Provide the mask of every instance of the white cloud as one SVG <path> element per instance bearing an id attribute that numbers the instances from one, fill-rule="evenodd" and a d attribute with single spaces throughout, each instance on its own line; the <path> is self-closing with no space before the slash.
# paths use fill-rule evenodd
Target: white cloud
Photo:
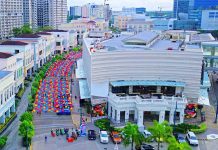
<path id="1" fill-rule="evenodd" d="M 108 2 L 114 11 L 115 10 L 121 10 L 123 6 L 128 7 L 144 7 L 148 10 L 158 10 L 158 7 L 162 7 L 163 10 L 172 10 L 173 8 L 173 0 L 108 0 Z M 80 6 L 89 3 L 103 4 L 104 2 L 104 0 L 68 0 L 68 7 L 77 5 Z"/>

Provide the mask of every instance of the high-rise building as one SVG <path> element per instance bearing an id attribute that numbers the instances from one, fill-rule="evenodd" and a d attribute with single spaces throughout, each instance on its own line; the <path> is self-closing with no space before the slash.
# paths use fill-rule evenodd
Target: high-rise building
<path id="1" fill-rule="evenodd" d="M 72 6 L 74 7 L 70 7 L 70 10 L 69 15 L 73 17 L 73 18 L 76 17 L 81 17 L 82 15 L 82 10 L 81 6 Z"/>
<path id="2" fill-rule="evenodd" d="M 67 0 L 38 0 L 37 3 L 37 18 L 38 26 L 42 27 L 46 26 L 50 26 L 56 29 L 60 25 L 67 22 Z"/>
<path id="3" fill-rule="evenodd" d="M 23 24 L 23 1 L 21 0 L 1 0 L 0 3 L 0 39 L 3 39 L 11 37 L 13 34 L 12 30 L 14 29 L 12 28 L 21 27 Z"/>
<path id="4" fill-rule="evenodd" d="M 23 0 L 23 18 L 24 24 L 28 24 L 34 29 L 38 28 L 37 27 L 37 0 Z"/>
<path id="5" fill-rule="evenodd" d="M 178 14 L 181 13 L 188 13 L 189 7 L 189 1 L 191 0 L 174 0 L 174 4 L 173 9 L 175 19 L 177 16 L 178 18 Z"/>
<path id="6" fill-rule="evenodd" d="M 204 9 L 213 8 L 217 8 L 218 4 L 218 0 L 189 0 L 190 2 L 190 7 L 196 9 Z"/>

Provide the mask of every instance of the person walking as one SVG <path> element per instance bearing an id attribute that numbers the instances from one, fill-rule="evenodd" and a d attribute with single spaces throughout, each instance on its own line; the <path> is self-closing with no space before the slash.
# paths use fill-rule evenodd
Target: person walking
<path id="1" fill-rule="evenodd" d="M 45 141 L 47 144 L 47 136 L 45 136 Z"/>

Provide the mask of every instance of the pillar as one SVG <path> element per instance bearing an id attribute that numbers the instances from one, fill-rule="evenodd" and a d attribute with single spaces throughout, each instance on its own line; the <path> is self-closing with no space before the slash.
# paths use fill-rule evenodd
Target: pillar
<path id="1" fill-rule="evenodd" d="M 165 111 L 160 111 L 159 116 L 159 123 L 162 123 L 165 119 Z"/>
<path id="2" fill-rule="evenodd" d="M 5 115 L 3 114 L 0 118 L 0 123 L 3 124 L 5 123 Z"/>
<path id="3" fill-rule="evenodd" d="M 120 110 L 117 110 L 117 116 L 116 120 L 117 118 L 116 123 L 120 123 Z"/>
<path id="4" fill-rule="evenodd" d="M 169 124 L 173 124 L 174 122 L 174 111 L 172 109 L 170 112 L 169 120 Z"/>
<path id="5" fill-rule="evenodd" d="M 16 110 L 15 109 L 15 105 L 14 103 L 11 107 L 11 112 L 15 112 Z"/>
<path id="6" fill-rule="evenodd" d="M 161 93 L 161 86 L 157 86 L 157 90 L 156 91 L 157 93 Z"/>
<path id="7" fill-rule="evenodd" d="M 129 120 L 129 110 L 126 110 L 125 113 L 125 122 L 128 122 Z"/>
<path id="8" fill-rule="evenodd" d="M 108 118 L 111 118 L 111 106 L 108 102 Z"/>
<path id="9" fill-rule="evenodd" d="M 10 117 L 10 107 L 6 112 L 6 117 Z"/>
<path id="10" fill-rule="evenodd" d="M 133 93 L 133 86 L 129 86 L 129 94 Z"/>
<path id="11" fill-rule="evenodd" d="M 181 110 L 180 113 L 180 123 L 183 123 L 184 121 L 184 110 Z"/>
<path id="12" fill-rule="evenodd" d="M 134 110 L 134 121 L 137 121 L 137 117 L 138 113 L 137 115 L 137 110 Z"/>
<path id="13" fill-rule="evenodd" d="M 137 124 L 139 128 L 140 131 L 144 130 L 143 117 L 144 119 L 143 112 L 142 110 L 138 110 L 138 115 Z"/>
<path id="14" fill-rule="evenodd" d="M 112 108 L 112 121 L 116 120 L 115 119 L 115 110 L 113 106 Z"/>

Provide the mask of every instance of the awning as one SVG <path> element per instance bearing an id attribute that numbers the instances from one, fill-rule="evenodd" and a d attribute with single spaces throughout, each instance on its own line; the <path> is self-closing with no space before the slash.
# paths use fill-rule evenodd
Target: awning
<path id="1" fill-rule="evenodd" d="M 106 103 L 107 102 L 107 98 L 105 97 L 93 97 L 92 96 L 91 101 L 92 106 L 98 105 L 99 104 Z"/>
<path id="2" fill-rule="evenodd" d="M 116 81 L 110 82 L 113 87 L 124 86 L 166 86 L 181 87 L 185 87 L 185 83 L 184 82 L 168 81 L 160 81 L 144 80 L 136 80 L 134 81 Z"/>
<path id="3" fill-rule="evenodd" d="M 85 79 L 80 79 L 79 82 L 80 97 L 82 99 L 86 99 L 91 98 L 90 92 L 88 87 L 87 80 Z"/>
<path id="4" fill-rule="evenodd" d="M 78 61 L 77 59 L 77 63 L 76 74 L 76 78 L 79 79 L 86 78 L 85 72 L 83 66 L 83 59 L 79 59 Z"/>

